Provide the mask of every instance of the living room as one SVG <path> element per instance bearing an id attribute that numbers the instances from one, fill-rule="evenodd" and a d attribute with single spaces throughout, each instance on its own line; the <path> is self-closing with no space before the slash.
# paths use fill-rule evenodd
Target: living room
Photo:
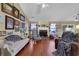
<path id="1" fill-rule="evenodd" d="M 73 4 L 68 3 L 64 4 L 66 3 L 43 3 L 39 4 L 35 3 L 0 3 L 0 49 L 1 47 L 0 51 L 0 55 L 3 56 L 56 56 L 55 53 L 57 50 L 58 44 L 60 39 L 62 39 L 63 33 L 67 31 L 68 32 L 70 33 L 71 31 L 74 35 L 77 33 L 79 33 L 79 13 L 78 15 L 79 4 L 77 3 L 71 3 Z M 68 37 L 64 37 L 68 39 L 70 38 Z M 62 57 L 64 55 L 63 53 Z M 74 52 L 73 55 L 75 52 L 74 50 Z M 79 54 L 74 54 L 77 55 Z"/>

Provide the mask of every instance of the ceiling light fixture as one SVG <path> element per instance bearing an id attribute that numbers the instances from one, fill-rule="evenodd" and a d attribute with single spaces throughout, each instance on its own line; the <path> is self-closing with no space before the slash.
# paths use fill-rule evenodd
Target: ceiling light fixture
<path id="1" fill-rule="evenodd" d="M 42 4 L 42 8 L 45 8 L 47 6 L 44 4 Z"/>
<path id="2" fill-rule="evenodd" d="M 79 21 L 79 15 L 78 13 L 75 17 L 74 15 L 75 19 L 74 21 Z"/>
<path id="3" fill-rule="evenodd" d="M 79 23 L 77 26 L 76 24 L 76 29 L 79 29 Z"/>

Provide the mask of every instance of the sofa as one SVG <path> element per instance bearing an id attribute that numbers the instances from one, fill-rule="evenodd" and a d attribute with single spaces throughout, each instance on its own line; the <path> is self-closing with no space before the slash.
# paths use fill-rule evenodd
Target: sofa
<path id="1" fill-rule="evenodd" d="M 11 36 L 7 36 L 5 39 L 4 52 L 4 56 L 15 56 L 25 45 L 29 42 L 29 38 L 21 38 L 20 36 L 16 35 L 9 35 Z"/>

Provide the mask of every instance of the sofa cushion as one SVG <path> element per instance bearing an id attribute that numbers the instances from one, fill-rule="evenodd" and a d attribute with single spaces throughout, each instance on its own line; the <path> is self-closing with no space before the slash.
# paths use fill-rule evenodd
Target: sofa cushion
<path id="1" fill-rule="evenodd" d="M 24 39 L 20 37 L 21 36 L 15 35 L 9 35 L 11 36 L 7 36 L 5 39 L 8 41 L 12 41 L 14 42 Z"/>

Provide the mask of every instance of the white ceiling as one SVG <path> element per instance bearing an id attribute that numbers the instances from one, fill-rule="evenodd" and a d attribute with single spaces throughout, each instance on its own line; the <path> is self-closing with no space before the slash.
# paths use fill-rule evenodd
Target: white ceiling
<path id="1" fill-rule="evenodd" d="M 79 12 L 79 4 L 77 3 L 50 3 L 44 4 L 47 6 L 44 8 L 42 8 L 42 4 L 32 3 L 20 3 L 20 5 L 26 15 L 29 16 L 30 20 L 36 20 L 40 19 L 43 20 L 47 20 L 54 21 L 54 20 L 58 21 L 62 21 L 63 19 L 63 21 L 68 20 L 66 21 L 73 20 L 75 19 L 74 15 L 75 17 Z"/>

